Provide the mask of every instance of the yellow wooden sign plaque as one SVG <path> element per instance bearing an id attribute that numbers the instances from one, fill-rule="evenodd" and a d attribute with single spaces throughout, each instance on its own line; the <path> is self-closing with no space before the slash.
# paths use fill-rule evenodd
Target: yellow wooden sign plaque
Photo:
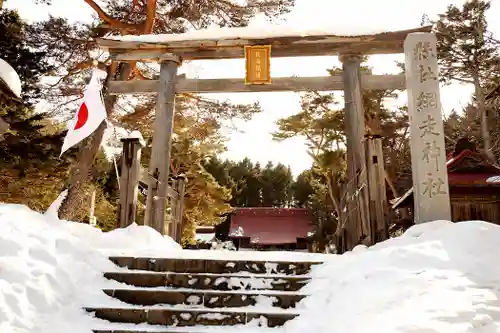
<path id="1" fill-rule="evenodd" d="M 270 61 L 271 63 L 271 45 L 259 45 L 255 46 L 245 46 L 244 49 L 245 53 L 246 67 L 245 84 L 249 85 L 256 84 L 271 84 Z"/>

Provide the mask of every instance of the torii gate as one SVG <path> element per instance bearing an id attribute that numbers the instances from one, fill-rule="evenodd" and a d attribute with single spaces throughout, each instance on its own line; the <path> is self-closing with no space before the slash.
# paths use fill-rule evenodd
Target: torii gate
<path id="1" fill-rule="evenodd" d="M 446 175 L 439 170 L 430 172 L 430 160 L 436 160 L 436 166 L 444 165 L 444 139 L 440 114 L 439 87 L 437 82 L 437 65 L 435 36 L 430 33 L 432 27 L 423 27 L 415 29 L 358 36 L 343 36 L 313 33 L 295 34 L 291 33 L 262 37 L 258 37 L 243 28 L 232 28 L 233 33 L 225 33 L 223 37 L 202 37 L 196 32 L 175 35 L 110 37 L 97 40 L 99 46 L 109 51 L 111 59 L 118 62 L 138 61 L 149 62 L 158 60 L 161 64 L 159 80 L 114 81 L 109 83 L 109 92 L 116 94 L 143 94 L 158 93 L 152 152 L 149 171 L 156 179 L 151 179 L 148 188 L 145 223 L 163 233 L 165 205 L 168 187 L 169 166 L 175 97 L 175 93 L 206 93 L 304 91 L 325 91 L 344 90 L 345 102 L 349 185 L 347 190 L 348 206 L 346 248 L 352 248 L 368 237 L 368 244 L 375 243 L 374 234 L 381 224 L 386 225 L 384 212 L 380 212 L 386 204 L 383 170 L 383 159 L 380 149 L 375 149 L 372 156 L 366 157 L 364 111 L 362 101 L 362 89 L 404 89 L 406 80 L 408 85 L 412 141 L 412 162 L 414 169 L 414 183 L 421 183 L 426 175 L 429 188 L 415 202 L 424 208 L 416 207 L 417 222 L 438 218 L 449 219 L 449 201 Z M 272 49 L 272 57 L 316 56 L 338 55 L 343 66 L 343 75 L 319 77 L 292 77 L 274 78 L 266 84 L 249 84 L 243 79 L 191 79 L 176 75 L 182 60 L 231 59 L 245 57 L 245 48 L 251 46 L 266 46 Z M 406 50 L 406 75 L 362 75 L 360 69 L 361 55 L 402 53 Z M 436 130 L 430 130 L 434 136 L 430 142 L 417 139 L 426 119 Z M 422 69 L 433 71 L 436 75 L 430 78 L 429 92 L 419 90 L 428 83 L 422 81 Z M 423 57 L 422 52 L 429 49 L 434 49 L 433 58 Z M 427 97 L 427 108 L 423 107 L 422 95 Z M 429 146 L 433 153 L 422 151 Z M 403 47 L 405 39 L 411 43 Z M 425 113 L 429 118 L 419 119 Z M 420 44 L 422 51 L 415 51 Z M 413 120 L 418 115 L 418 124 Z"/>

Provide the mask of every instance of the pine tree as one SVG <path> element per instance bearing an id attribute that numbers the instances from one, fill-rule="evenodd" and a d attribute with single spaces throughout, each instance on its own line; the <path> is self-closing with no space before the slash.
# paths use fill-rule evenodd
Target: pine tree
<path id="1" fill-rule="evenodd" d="M 293 177 L 289 168 L 279 162 L 276 166 L 271 162 L 268 163 L 262 171 L 260 177 L 259 177 L 262 189 L 262 205 L 265 207 L 289 207 L 291 200 L 291 188 Z"/>
<path id="2" fill-rule="evenodd" d="M 33 105 L 40 99 L 40 90 L 38 84 L 41 76 L 52 68 L 47 62 L 45 52 L 39 52 L 33 51 L 25 35 L 26 25 L 15 11 L 3 9 L 0 12 L 0 35 L 2 35 L 2 48 L 0 48 L 0 57 L 9 63 L 19 75 L 22 83 L 22 103 L 9 103 L 3 106 L 0 111 L 0 115 L 10 126 L 10 131 L 4 135 L 3 139 L 0 143 L 0 153 L 2 165 L 16 168 L 23 174 L 25 170 L 41 167 L 43 163 L 55 162 L 57 155 L 56 151 L 60 145 L 63 133 L 58 133 L 54 135 L 44 135 L 41 131 L 45 126 L 40 122 L 45 119 L 44 115 L 33 113 Z"/>
<path id="3" fill-rule="evenodd" d="M 35 114 L 33 106 L 40 98 L 39 80 L 42 75 L 53 68 L 48 64 L 45 52 L 34 51 L 26 34 L 27 24 L 23 22 L 16 11 L 0 9 L 0 34 L 2 38 L 2 46 L 0 50 L 0 57 L 10 64 L 19 75 L 22 83 L 22 103 L 12 102 L 3 104 L 0 110 L 0 116 L 9 124 L 10 130 L 5 133 L 0 141 L 0 189 L 0 201 L 26 204 L 32 208 L 39 209 L 46 209 L 45 205 L 56 197 L 62 185 L 60 176 L 64 174 L 68 163 L 58 158 L 58 154 L 64 133 L 59 130 L 48 132 L 48 127 L 53 125 L 41 114 Z"/>
<path id="4" fill-rule="evenodd" d="M 89 56 L 89 51 L 96 49 L 95 38 L 109 35 L 175 33 L 184 32 L 194 27 L 198 29 L 207 27 L 213 24 L 226 27 L 245 26 L 255 14 L 263 13 L 272 19 L 284 13 L 294 4 L 294 0 L 256 0 L 248 1 L 241 5 L 230 1 L 219 0 L 206 2 L 154 0 L 125 2 L 110 0 L 97 3 L 92 0 L 84 0 L 95 11 L 99 19 L 89 25 L 69 24 L 65 19 L 51 18 L 46 22 L 41 23 L 34 29 L 35 35 L 41 36 L 38 40 L 38 47 L 49 48 L 54 51 L 54 63 L 61 65 L 58 72 L 62 79 L 57 86 L 51 88 L 50 95 L 57 96 L 59 101 L 56 105 L 63 111 L 65 104 L 71 109 L 75 108 L 75 104 L 67 103 L 81 95 L 83 84 L 88 79 L 89 73 L 88 69 L 92 64 L 92 60 Z M 60 210 L 60 215 L 65 218 L 71 218 L 75 210 L 85 198 L 85 194 L 78 188 L 89 181 L 88 172 L 97 153 L 104 134 L 104 124 L 90 138 L 80 144 L 77 161 L 71 168 L 69 180 L 70 184 L 69 193 Z M 103 58 L 98 65 L 108 72 L 108 77 L 118 78 L 124 80 L 131 78 L 151 78 L 157 74 L 148 66 L 135 62 L 116 65 Z M 135 110 L 136 116 L 145 110 L 144 104 L 124 106 L 116 96 L 107 94 L 104 84 L 104 99 L 109 118 L 114 119 L 118 114 L 118 108 Z M 210 108 L 214 112 L 220 109 L 228 109 L 228 103 L 216 103 L 195 97 L 206 109 Z M 241 111 L 224 116 L 246 116 L 240 112 L 252 108 L 241 108 L 235 107 L 229 111 Z M 66 101 L 61 105 L 62 96 L 67 96 Z"/>
<path id="5" fill-rule="evenodd" d="M 293 206 L 300 208 L 307 208 L 312 196 L 314 193 L 314 189 L 312 184 L 313 178 L 313 174 L 312 170 L 306 170 L 299 174 L 291 186 L 291 190 L 293 201 Z"/>
<path id="6" fill-rule="evenodd" d="M 234 163 L 232 168 L 230 169 L 229 174 L 233 180 L 234 186 L 232 190 L 233 195 L 232 196 L 231 205 L 234 207 L 258 207 L 262 206 L 262 185 L 260 179 L 261 170 L 260 165 L 254 165 L 250 159 L 246 158 Z"/>
<path id="7" fill-rule="evenodd" d="M 491 159 L 495 159 L 493 155 L 488 114 L 485 101 L 485 97 L 488 87 L 488 82 L 492 81 L 492 77 L 500 78 L 500 53 L 492 34 L 488 29 L 486 15 L 491 6 L 489 1 L 479 0 L 469 0 L 460 8 L 455 5 L 449 5 L 445 13 L 440 15 L 438 20 L 434 22 L 434 29 L 438 38 L 438 54 L 441 76 L 444 82 L 456 81 L 474 85 L 474 100 L 473 104 L 476 110 L 476 117 L 481 120 L 481 134 L 485 151 Z"/>
<path id="8" fill-rule="evenodd" d="M 216 158 L 212 158 L 204 164 L 205 169 L 212 174 L 219 183 L 231 190 L 232 196 L 230 203 L 232 207 L 278 207 L 282 208 L 292 206 L 294 201 L 292 188 L 294 180 L 290 168 L 280 163 L 275 165 L 269 161 L 263 169 L 258 162 L 254 164 L 247 158 L 237 162 L 227 160 L 223 161 Z"/>

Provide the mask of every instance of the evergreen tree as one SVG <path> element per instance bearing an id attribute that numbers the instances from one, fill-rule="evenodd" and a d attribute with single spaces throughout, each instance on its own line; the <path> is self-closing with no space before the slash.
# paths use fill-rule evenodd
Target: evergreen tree
<path id="1" fill-rule="evenodd" d="M 276 165 L 269 161 L 263 169 L 258 162 L 254 164 L 247 158 L 237 162 L 227 160 L 223 161 L 216 158 L 212 158 L 204 164 L 204 168 L 213 175 L 218 182 L 223 186 L 231 190 L 232 196 L 230 203 L 232 207 L 287 207 L 292 206 L 294 201 L 292 188 L 293 184 L 293 177 L 290 168 L 280 163 Z"/>
<path id="2" fill-rule="evenodd" d="M 227 27 L 246 26 L 251 18 L 260 13 L 273 18 L 285 13 L 294 4 L 294 0 L 262 0 L 248 1 L 242 4 L 220 0 L 206 2 L 155 0 L 126 2 L 110 0 L 97 3 L 92 0 L 84 1 L 96 12 L 98 19 L 90 25 L 72 24 L 61 18 L 51 18 L 45 22 L 39 23 L 33 31 L 38 37 L 38 47 L 53 49 L 53 62 L 59 65 L 57 73 L 61 78 L 60 82 L 52 88 L 46 97 L 57 96 L 56 104 L 60 110 L 75 108 L 74 104 L 69 103 L 81 94 L 83 83 L 87 81 L 92 60 L 89 55 L 96 49 L 95 38 L 110 35 L 181 33 L 193 28 L 198 29 L 207 27 L 213 24 Z M 71 167 L 69 181 L 70 185 L 68 197 L 63 203 L 60 210 L 61 218 L 71 218 L 86 196 L 80 188 L 89 181 L 88 174 L 103 137 L 104 124 L 92 136 L 80 144 L 76 163 Z M 134 62 L 117 65 L 101 56 L 99 66 L 107 72 L 109 77 L 118 78 L 122 80 L 137 78 L 151 78 L 159 74 L 148 66 Z M 254 107 L 233 107 L 226 103 L 218 103 L 195 96 L 190 97 L 198 101 L 197 108 L 203 108 L 211 111 L 218 120 L 236 117 L 248 117 L 261 109 Z M 120 118 L 116 110 L 121 109 L 133 110 L 134 115 L 142 121 L 147 120 L 154 108 L 145 109 L 149 99 L 139 99 L 138 105 L 128 105 L 117 97 L 106 93 L 107 85 L 103 89 L 109 118 Z M 225 111 L 216 116 L 219 110 Z"/>
<path id="3" fill-rule="evenodd" d="M 230 175 L 233 180 L 234 188 L 232 189 L 233 197 L 231 205 L 235 207 L 258 207 L 262 205 L 262 186 L 260 180 L 260 174 L 261 172 L 260 165 L 255 165 L 247 158 L 235 163 L 229 172 Z"/>
<path id="4" fill-rule="evenodd" d="M 40 90 L 38 84 L 41 76 L 51 69 L 46 60 L 46 53 L 33 51 L 25 34 L 26 24 L 22 21 L 17 12 L 12 10 L 2 9 L 0 13 L 0 35 L 2 35 L 2 48 L 0 48 L 0 57 L 10 64 L 19 75 L 22 83 L 22 103 L 13 102 L 4 104 L 0 110 L 0 115 L 10 126 L 10 131 L 4 135 L 0 145 L 1 166 L 18 169 L 21 175 L 25 173 L 25 170 L 41 168 L 44 164 L 49 167 L 58 163 L 57 151 L 60 146 L 63 132 L 52 135 L 42 134 L 44 115 L 34 113 L 33 106 L 40 98 Z"/>
<path id="5" fill-rule="evenodd" d="M 280 163 L 276 165 L 269 161 L 265 168 L 263 169 L 259 178 L 262 188 L 262 205 L 265 207 L 289 207 L 292 200 L 291 189 L 293 178 L 290 168 Z"/>
<path id="6" fill-rule="evenodd" d="M 8 63 L 15 69 L 19 76 L 22 84 L 22 98 L 25 106 L 32 106 L 40 99 L 41 93 L 39 83 L 40 77 L 54 68 L 47 62 L 47 52 L 41 51 L 34 51 L 30 40 L 27 34 L 29 27 L 20 17 L 17 11 L 6 9 L 0 9 L 0 33 L 2 37 L 2 46 L 0 49 L 0 58 L 4 60 Z"/>
<path id="7" fill-rule="evenodd" d="M 0 9 L 0 34 L 2 38 L 2 46 L 0 50 L 0 57 L 11 65 L 19 75 L 22 83 L 22 102 L 7 102 L 0 107 L 0 116 L 9 124 L 10 130 L 5 133 L 0 141 L 0 200 L 6 202 L 22 203 L 36 209 L 45 209 L 47 204 L 57 196 L 62 186 L 60 176 L 64 174 L 67 167 L 67 161 L 58 159 L 58 155 L 64 134 L 59 130 L 51 131 L 47 128 L 53 125 L 41 114 L 35 114 L 33 105 L 40 99 L 39 81 L 41 76 L 53 68 L 47 62 L 46 53 L 34 51 L 29 39 L 26 34 L 27 25 L 14 10 Z"/>
<path id="8" fill-rule="evenodd" d="M 491 159 L 495 159 L 493 155 L 488 112 L 486 105 L 485 97 L 492 81 L 498 81 L 500 77 L 500 54 L 494 38 L 488 27 L 486 15 L 491 6 L 489 1 L 479 0 L 469 0 L 460 8 L 455 5 L 449 5 L 445 13 L 440 15 L 438 20 L 434 22 L 434 30 L 438 38 L 438 55 L 441 79 L 446 82 L 456 81 L 474 85 L 474 98 L 473 105 L 476 111 L 475 117 L 480 119 L 482 140 L 485 151 Z"/>
<path id="9" fill-rule="evenodd" d="M 314 193 L 314 189 L 312 183 L 314 178 L 312 170 L 306 170 L 297 176 L 296 180 L 292 183 L 291 187 L 291 191 L 293 200 L 293 206 L 300 208 L 307 208 L 312 196 Z"/>

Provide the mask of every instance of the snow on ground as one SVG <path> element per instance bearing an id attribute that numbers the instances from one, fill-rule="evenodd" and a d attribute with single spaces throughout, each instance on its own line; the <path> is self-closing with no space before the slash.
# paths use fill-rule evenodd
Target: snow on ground
<path id="1" fill-rule="evenodd" d="M 125 306 L 119 301 L 111 298 L 99 291 L 104 288 L 120 288 L 124 285 L 102 278 L 102 272 L 121 270 L 106 259 L 108 255 L 145 255 L 171 257 L 204 257 L 234 259 L 236 254 L 248 259 L 285 259 L 289 260 L 326 259 L 327 263 L 315 267 L 310 275 L 314 278 L 300 293 L 311 294 L 292 311 L 302 314 L 279 329 L 256 328 L 255 323 L 236 328 L 246 333 L 268 332 L 285 333 L 300 333 L 313 331 L 317 333 L 402 332 L 414 333 L 461 332 L 487 333 L 500 331 L 500 266 L 496 263 L 500 248 L 500 227 L 484 222 L 467 222 L 455 224 L 439 221 L 413 227 L 401 237 L 384 242 L 370 248 L 360 247 L 342 256 L 313 255 L 304 253 L 208 251 L 184 251 L 168 237 L 163 237 L 150 228 L 133 225 L 128 228 L 104 233 L 88 225 L 57 220 L 51 216 L 36 213 L 23 206 L 0 204 L 0 332 L 11 333 L 91 333 L 90 328 L 118 326 L 93 318 L 80 309 L 85 306 Z M 208 331 L 235 332 L 235 327 L 206 329 Z M 270 297 L 262 297 L 261 309 L 269 306 Z M 164 327 L 147 327 L 151 332 L 164 330 Z M 189 331 L 189 328 L 175 328 L 174 331 Z M 258 309 L 241 309 L 247 312 Z M 146 327 L 128 325 L 132 328 Z"/>
<path id="2" fill-rule="evenodd" d="M 57 333 L 61 332 L 90 333 L 92 319 L 81 310 L 84 305 L 103 304 L 119 304 L 120 302 L 103 295 L 100 289 L 107 287 L 113 287 L 113 283 L 103 278 L 102 272 L 117 269 L 107 258 L 105 254 L 106 250 L 122 248 L 121 252 L 128 253 L 134 246 L 151 251 L 179 251 L 180 246 L 167 237 L 163 237 L 149 228 L 134 226 L 128 229 L 104 233 L 88 225 L 61 221 L 50 216 L 36 213 L 23 206 L 0 204 L 0 332 L 5 333 Z"/>
<path id="3" fill-rule="evenodd" d="M 478 221 L 457 223 L 437 221 L 412 227 L 402 236 L 376 245 L 370 248 L 360 247 L 313 270 L 312 275 L 324 279 L 315 279 L 302 290 L 313 295 L 303 301 L 302 305 L 307 309 L 299 319 L 287 325 L 288 330 L 299 333 L 303 329 L 316 333 L 353 332 L 402 332 L 409 333 L 500 332 L 500 266 L 497 261 L 500 248 L 500 226 Z"/>

